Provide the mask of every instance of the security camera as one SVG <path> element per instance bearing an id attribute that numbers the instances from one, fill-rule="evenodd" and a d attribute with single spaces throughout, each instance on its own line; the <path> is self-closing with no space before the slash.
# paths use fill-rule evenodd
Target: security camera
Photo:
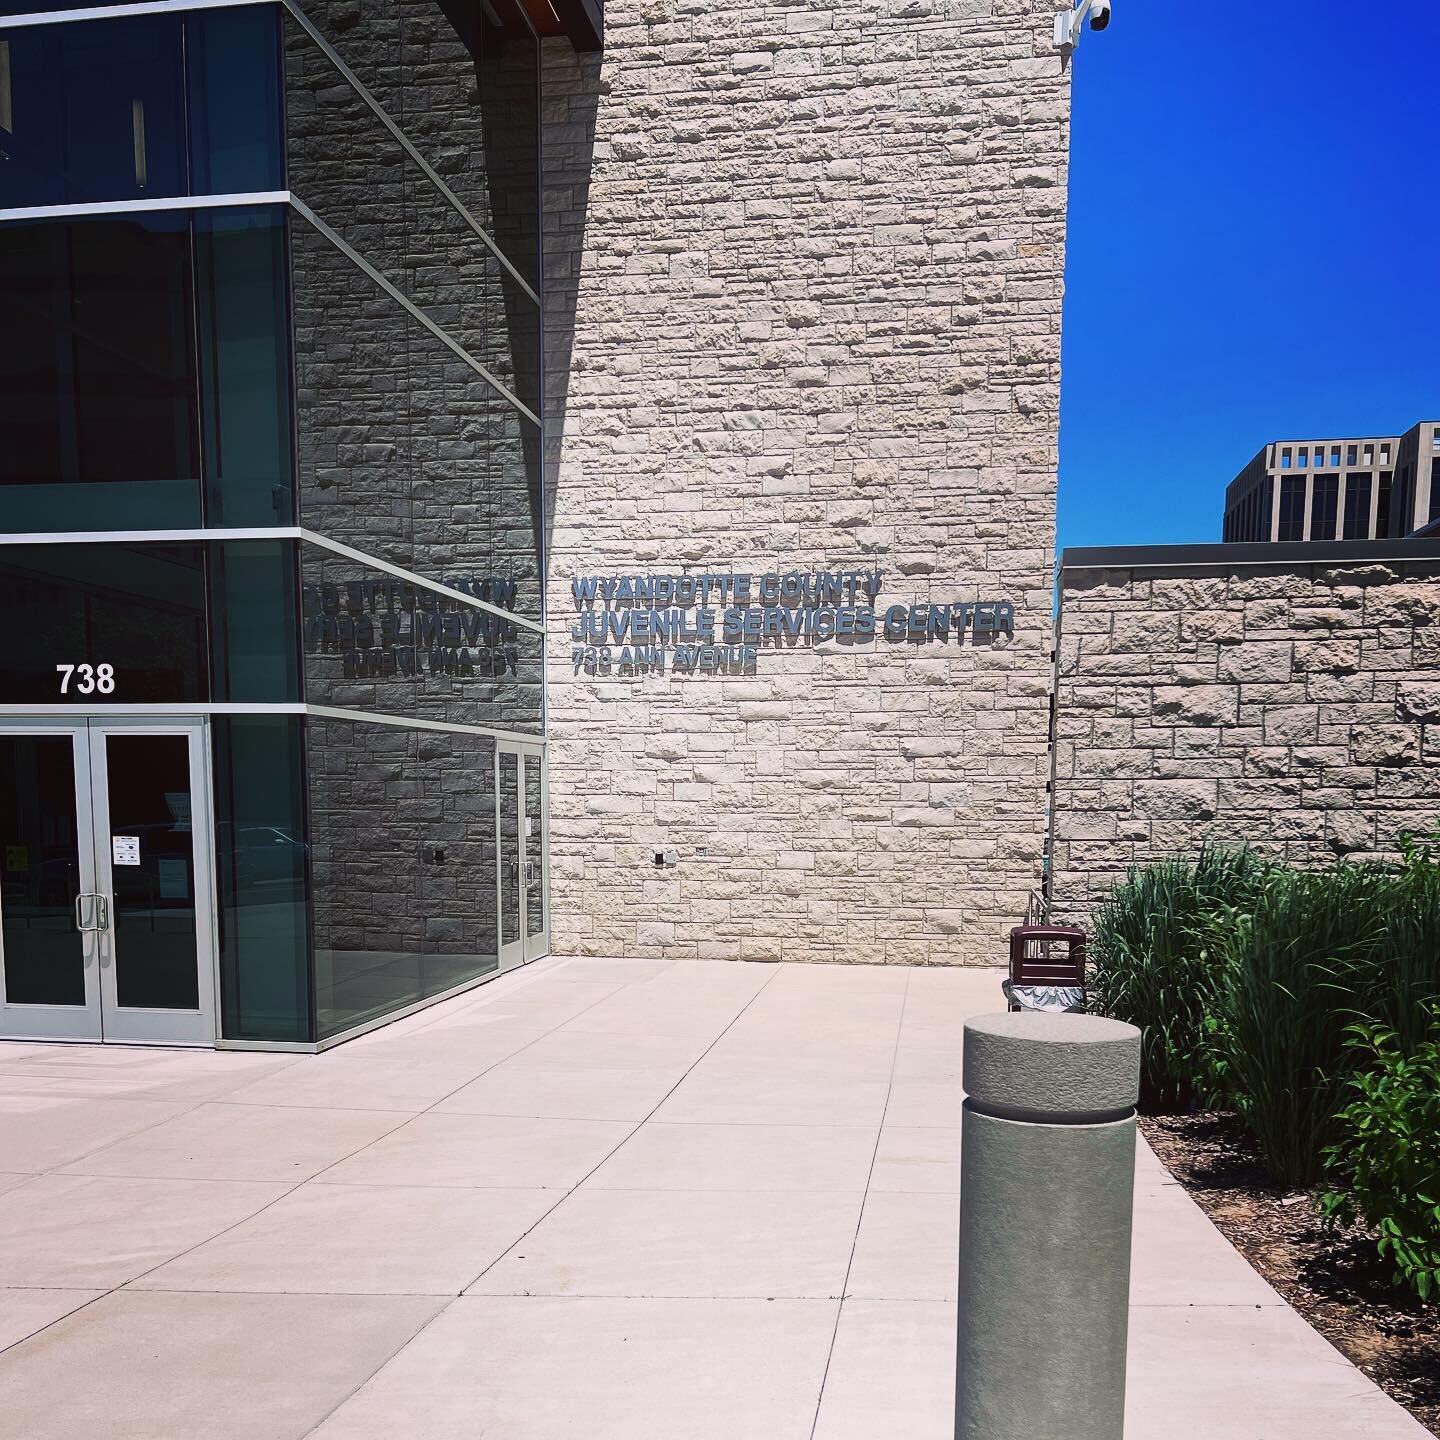
<path id="1" fill-rule="evenodd" d="M 1112 6 L 1111 0 L 1079 0 L 1072 11 L 1059 13 L 1055 18 L 1054 39 L 1054 48 L 1060 52 L 1064 61 L 1068 59 L 1078 45 L 1083 26 L 1087 16 L 1092 30 L 1101 31 L 1108 27 L 1111 18 Z"/>

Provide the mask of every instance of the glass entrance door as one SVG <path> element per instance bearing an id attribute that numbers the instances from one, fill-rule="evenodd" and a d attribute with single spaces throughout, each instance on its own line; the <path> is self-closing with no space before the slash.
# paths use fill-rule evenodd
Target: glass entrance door
<path id="1" fill-rule="evenodd" d="M 506 968 L 548 953 L 548 884 L 545 843 L 545 811 L 544 756 L 541 748 L 501 743 L 497 750 L 497 810 L 500 966 Z"/>
<path id="2" fill-rule="evenodd" d="M 535 748 L 522 754 L 522 873 L 524 881 L 523 911 L 524 957 L 527 961 L 548 953 L 548 872 L 545 842 L 546 837 L 544 753 Z"/>
<path id="3" fill-rule="evenodd" d="M 0 874 L 0 1035 L 100 1040 L 99 968 L 96 935 L 99 901 L 94 872 L 93 827 L 90 806 L 88 732 L 83 725 L 27 727 L 24 731 L 0 729 L 0 845 L 3 849 L 3 870 Z"/>
<path id="4" fill-rule="evenodd" d="M 189 1044 L 214 1041 L 213 946 L 204 732 L 200 722 L 136 723 L 105 719 L 0 727 L 0 841 L 6 866 L 0 896 L 0 1034 Z"/>

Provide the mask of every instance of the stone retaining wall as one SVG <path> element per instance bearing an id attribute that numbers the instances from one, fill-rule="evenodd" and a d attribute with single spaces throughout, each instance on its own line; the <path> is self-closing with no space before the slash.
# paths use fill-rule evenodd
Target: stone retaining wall
<path id="1" fill-rule="evenodd" d="M 1251 844 L 1304 866 L 1393 852 L 1396 833 L 1440 825 L 1440 543 L 1402 541 L 1416 557 L 1327 563 L 1324 544 L 1299 547 L 1309 559 L 1279 563 L 1222 562 L 1223 546 L 1199 547 L 1215 564 L 1062 566 L 1054 757 L 1052 891 L 1060 916 L 1082 917 L 1131 862 L 1194 849 L 1201 840 Z"/>

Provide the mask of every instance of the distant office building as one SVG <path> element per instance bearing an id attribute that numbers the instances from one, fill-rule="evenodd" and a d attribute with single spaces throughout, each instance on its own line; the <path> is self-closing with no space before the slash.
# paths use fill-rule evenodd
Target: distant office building
<path id="1" fill-rule="evenodd" d="M 1276 441 L 1266 445 L 1227 488 L 1223 536 L 1224 541 L 1298 541 L 1400 537 L 1410 535 L 1440 518 L 1440 421 L 1419 422 L 1402 435 L 1309 441 Z"/>

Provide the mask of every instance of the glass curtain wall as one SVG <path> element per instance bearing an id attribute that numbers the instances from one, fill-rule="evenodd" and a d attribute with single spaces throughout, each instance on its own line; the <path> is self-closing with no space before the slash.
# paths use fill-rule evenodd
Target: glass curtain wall
<path id="1" fill-rule="evenodd" d="M 467 726 L 540 736 L 543 729 L 543 554 L 539 415 L 540 365 L 537 42 L 520 19 L 500 26 L 488 6 L 452 11 L 432 3 L 346 3 L 286 15 L 283 26 L 288 182 L 298 204 L 290 231 L 299 519 L 306 529 L 422 578 L 423 585 L 314 545 L 301 546 L 303 673 L 307 702 L 337 712 L 305 717 L 316 1033 L 322 1039 L 452 989 L 497 967 L 496 740 Z M 335 85 L 337 56 L 354 82 Z"/>
<path id="2" fill-rule="evenodd" d="M 32 212 L 0 222 L 0 529 L 15 534 L 297 526 L 361 553 L 355 560 L 292 538 L 0 545 L 0 596 L 18 622 L 0 672 L 0 705 L 265 704 L 290 713 L 211 715 L 222 1035 L 239 1040 L 315 1041 L 452 989 L 497 965 L 495 738 L 474 728 L 543 735 L 543 501 L 540 474 L 538 48 L 519 7 L 340 1 L 298 8 L 263 4 L 0 29 L 0 209 Z M 57 693 L 56 655 L 112 666 L 106 694 Z M 0 16 L 60 8 L 0 0 Z"/>
<path id="3" fill-rule="evenodd" d="M 7 338 L 0 359 L 0 500 L 8 532 L 132 529 L 222 524 L 294 523 L 289 484 L 289 422 L 282 209 L 197 211 L 179 209 L 7 221 L 0 228 L 0 323 Z M 266 5 L 62 23 L 0 30 L 0 209 L 140 203 L 196 195 L 276 192 L 284 186 L 279 85 L 279 11 Z"/>

